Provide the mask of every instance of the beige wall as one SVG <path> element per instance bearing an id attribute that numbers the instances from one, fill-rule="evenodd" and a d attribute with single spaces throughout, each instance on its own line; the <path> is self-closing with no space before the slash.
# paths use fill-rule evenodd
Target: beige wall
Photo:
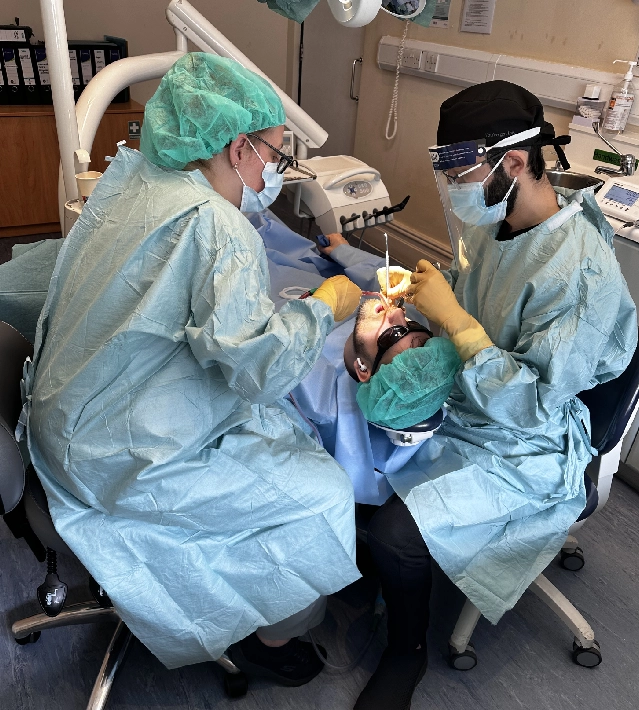
<path id="1" fill-rule="evenodd" d="M 355 155 L 380 170 L 393 203 L 411 193 L 411 201 L 398 220 L 412 230 L 447 243 L 448 237 L 434 181 L 427 147 L 435 143 L 440 103 L 459 91 L 459 87 L 401 74 L 399 98 L 399 128 L 396 138 L 389 142 L 384 136 L 394 81 L 394 73 L 378 69 L 376 61 L 378 43 L 383 35 L 401 36 L 404 23 L 381 14 L 367 28 L 355 147 Z M 451 27 L 445 30 L 425 28 L 411 24 L 407 38 L 500 53 L 578 65 L 611 72 L 613 59 L 632 59 L 636 57 L 639 41 L 639 6 L 628 0 L 536 0 L 497 0 L 493 31 L 489 36 L 458 32 L 463 0 L 452 0 Z M 558 132 L 566 133 L 571 113 L 547 107 L 546 115 Z"/>
<path id="2" fill-rule="evenodd" d="M 105 34 L 122 37 L 128 40 L 130 56 L 171 50 L 175 48 L 175 36 L 165 17 L 165 10 L 169 0 L 64 0 L 68 39 L 82 39 L 101 40 Z M 287 85 L 287 42 L 289 21 L 255 0 L 190 0 L 191 4 L 225 35 L 276 83 L 286 91 Z M 13 21 L 14 16 L 19 16 L 21 24 L 32 26 L 38 40 L 44 39 L 39 0 L 1 0 L 3 22 Z M 153 94 L 158 81 L 142 83 L 132 87 L 132 97 L 143 104 Z"/>

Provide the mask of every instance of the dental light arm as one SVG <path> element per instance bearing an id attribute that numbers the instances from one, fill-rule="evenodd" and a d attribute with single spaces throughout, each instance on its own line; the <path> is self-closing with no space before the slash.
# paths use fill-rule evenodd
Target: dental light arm
<path id="1" fill-rule="evenodd" d="M 49 62 L 54 108 L 61 158 L 61 178 L 59 186 L 60 215 L 64 233 L 71 227 L 65 219 L 65 204 L 67 200 L 77 200 L 79 195 L 74 175 L 89 168 L 87 162 L 100 121 L 112 100 L 123 88 L 139 82 L 162 77 L 179 57 L 187 51 L 187 38 L 204 51 L 235 59 L 247 68 L 259 74 L 271 83 L 283 102 L 287 118 L 286 125 L 297 137 L 297 157 L 306 158 L 307 148 L 320 148 L 329 136 L 313 119 L 279 88 L 251 61 L 185 0 L 172 0 L 166 11 L 168 21 L 174 28 L 176 36 L 176 51 L 126 58 L 108 65 L 97 74 L 85 89 L 75 106 L 68 49 L 63 0 L 40 0 L 44 32 Z"/>
<path id="2" fill-rule="evenodd" d="M 299 144 L 308 148 L 320 148 L 326 141 L 329 135 L 309 115 L 278 87 L 247 57 L 237 48 L 186 0 L 171 0 L 166 12 L 167 19 L 171 25 L 199 48 L 205 51 L 236 60 L 246 68 L 258 74 L 270 82 L 282 101 L 287 118 L 286 125 L 296 136 Z M 299 158 L 306 157 L 304 148 L 301 154 L 298 147 L 296 153 Z"/>

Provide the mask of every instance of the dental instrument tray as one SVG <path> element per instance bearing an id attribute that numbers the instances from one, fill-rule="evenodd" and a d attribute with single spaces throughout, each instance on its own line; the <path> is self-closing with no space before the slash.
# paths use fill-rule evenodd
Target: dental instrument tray
<path id="1" fill-rule="evenodd" d="M 315 181 L 316 177 L 315 175 L 309 175 L 308 173 L 295 169 L 295 167 L 288 167 L 284 173 L 283 178 L 283 185 L 290 185 L 305 182 Z"/>

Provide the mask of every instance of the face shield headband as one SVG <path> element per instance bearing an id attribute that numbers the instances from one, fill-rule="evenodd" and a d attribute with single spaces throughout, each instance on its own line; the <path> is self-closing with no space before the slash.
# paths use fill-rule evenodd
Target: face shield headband
<path id="1" fill-rule="evenodd" d="M 562 147 L 570 143 L 571 137 L 566 135 L 554 137 L 549 131 L 543 132 L 539 126 L 507 137 L 492 146 L 486 146 L 484 141 L 466 141 L 448 145 L 431 147 L 429 151 L 435 172 L 474 165 L 481 158 L 488 157 L 489 153 L 497 150 L 512 149 L 542 145 L 552 145 L 564 170 L 569 170 L 570 167 Z"/>

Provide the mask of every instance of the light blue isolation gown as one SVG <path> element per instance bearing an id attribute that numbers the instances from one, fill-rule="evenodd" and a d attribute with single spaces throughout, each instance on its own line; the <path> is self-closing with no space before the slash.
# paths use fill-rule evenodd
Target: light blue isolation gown
<path id="1" fill-rule="evenodd" d="M 34 360 L 26 380 L 29 451 L 45 490 L 56 529 L 109 596 L 129 629 L 169 668 L 218 658 L 228 646 L 261 626 L 276 623 L 357 579 L 352 485 L 343 470 L 309 434 L 310 429 L 285 397 L 312 367 L 334 322 L 330 309 L 320 300 L 290 301 L 277 314 L 269 297 L 269 276 L 263 241 L 240 212 L 215 193 L 199 171 L 188 173 L 157 168 L 136 151 L 120 148 L 60 251 L 38 327 Z"/>
<path id="2" fill-rule="evenodd" d="M 356 502 L 381 505 L 393 491 L 381 471 L 395 471 L 415 453 L 415 449 L 393 446 L 384 432 L 366 422 L 355 400 L 357 386 L 345 369 L 342 355 L 345 342 L 352 331 L 355 319 L 354 315 L 335 326 L 327 337 L 321 355 L 309 373 L 293 391 L 302 410 L 312 416 L 324 446 L 346 471 L 354 487 Z M 288 287 L 306 290 L 319 286 L 325 278 L 338 274 L 345 274 L 365 291 L 379 289 L 376 273 L 385 263 L 384 259 L 348 245 L 341 245 L 332 251 L 330 258 L 322 256 L 311 241 L 292 231 L 268 211 L 246 215 L 263 240 L 266 251 L 271 289 L 271 298 L 278 312 L 289 300 L 280 295 Z M 64 240 L 58 239 L 14 247 L 12 260 L 0 266 L 0 319 L 11 324 L 33 343 L 38 317 L 44 305 L 57 254 Z M 412 306 L 407 306 L 409 317 L 426 322 Z"/>
<path id="3" fill-rule="evenodd" d="M 574 395 L 620 375 L 631 360 L 637 341 L 636 310 L 611 246 L 613 233 L 591 194 L 578 192 L 558 197 L 561 211 L 547 221 L 507 242 L 494 239 L 499 227 L 472 228 L 464 234 L 462 253 L 446 275 L 461 306 L 480 322 L 495 345 L 476 353 L 458 374 L 444 425 L 399 472 L 387 477 L 414 516 L 431 553 L 443 570 L 492 623 L 496 623 L 561 549 L 569 528 L 585 507 L 584 470 L 591 457 L 589 411 Z"/>

